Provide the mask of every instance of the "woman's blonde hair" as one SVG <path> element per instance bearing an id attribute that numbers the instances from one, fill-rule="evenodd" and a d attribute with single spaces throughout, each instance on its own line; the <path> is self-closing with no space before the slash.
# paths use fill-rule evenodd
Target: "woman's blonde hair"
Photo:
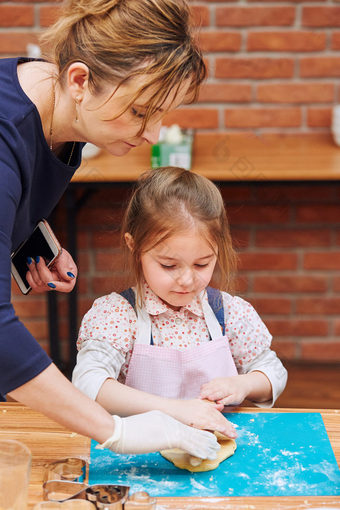
<path id="1" fill-rule="evenodd" d="M 137 183 L 125 213 L 122 225 L 122 243 L 129 254 L 126 260 L 130 260 L 132 273 L 137 289 L 138 301 L 141 305 L 142 287 L 144 280 L 141 262 L 141 255 L 173 235 L 193 228 L 197 228 L 217 252 L 217 261 L 214 275 L 218 276 L 217 287 L 222 290 L 232 290 L 231 282 L 236 269 L 236 256 L 232 246 L 232 242 L 224 204 L 220 191 L 209 179 L 192 172 L 176 167 L 163 167 L 143 173 Z M 132 236 L 132 249 L 128 249 L 124 241 L 126 232 Z"/>
<path id="2" fill-rule="evenodd" d="M 57 65 L 59 72 L 59 79 L 61 83 L 70 64 L 80 61 L 86 64 L 90 70 L 89 83 L 92 93 L 100 93 L 102 81 L 115 84 L 116 88 L 141 75 L 146 75 L 150 78 L 137 91 L 121 114 L 125 112 L 144 92 L 152 87 L 153 92 L 146 108 L 146 114 L 143 120 L 142 132 L 151 115 L 160 108 L 169 95 L 174 92 L 174 100 L 183 83 L 189 83 L 187 102 L 195 101 L 199 87 L 205 77 L 206 71 L 201 52 L 197 45 L 193 34 L 189 7 L 185 0 L 66 0 L 62 7 L 61 15 L 58 21 L 45 32 L 40 41 L 48 47 L 48 59 Z"/>

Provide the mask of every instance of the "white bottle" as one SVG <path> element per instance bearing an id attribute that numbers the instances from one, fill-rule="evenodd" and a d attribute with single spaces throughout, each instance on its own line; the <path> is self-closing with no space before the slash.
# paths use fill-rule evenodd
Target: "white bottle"
<path id="1" fill-rule="evenodd" d="M 340 146 L 340 105 L 338 105 L 333 108 L 332 117 L 332 123 L 331 128 L 333 136 L 334 141 L 336 145 Z"/>

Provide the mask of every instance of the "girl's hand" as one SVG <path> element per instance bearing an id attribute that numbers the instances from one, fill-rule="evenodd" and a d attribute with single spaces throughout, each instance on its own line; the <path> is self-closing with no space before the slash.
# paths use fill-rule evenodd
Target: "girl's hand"
<path id="1" fill-rule="evenodd" d="M 251 390 L 249 383 L 249 379 L 246 374 L 242 375 L 238 375 L 230 377 L 212 379 L 209 383 L 202 385 L 200 396 L 201 399 L 207 399 L 223 405 L 239 405 L 247 397 Z"/>
<path id="2" fill-rule="evenodd" d="M 231 438 L 236 438 L 237 436 L 235 429 L 232 423 L 225 418 L 220 411 L 225 407 L 221 404 L 209 402 L 197 399 L 191 399 L 189 400 L 170 400 L 171 403 L 168 408 L 168 412 L 175 418 L 184 423 L 199 429 L 205 429 L 211 431 L 217 431 Z"/>
<path id="3" fill-rule="evenodd" d="M 31 259 L 31 261 L 28 265 L 28 271 L 26 275 L 26 278 L 33 291 L 37 293 L 54 290 L 67 293 L 71 292 L 75 286 L 77 274 L 77 267 L 71 256 L 67 251 L 63 249 L 51 266 L 48 269 L 43 258 L 38 256 L 36 260 Z"/>

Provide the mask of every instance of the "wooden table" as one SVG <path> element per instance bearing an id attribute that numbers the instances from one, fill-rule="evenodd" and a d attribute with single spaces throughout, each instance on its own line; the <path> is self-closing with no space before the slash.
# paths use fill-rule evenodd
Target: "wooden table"
<path id="1" fill-rule="evenodd" d="M 197 134 L 194 140 L 192 170 L 215 181 L 315 181 L 336 180 L 340 179 L 340 147 L 336 146 L 330 134 L 286 135 L 266 135 L 256 136 L 252 134 Z M 72 179 L 72 183 L 114 183 L 135 181 L 142 172 L 150 168 L 150 146 L 146 144 L 132 150 L 122 158 L 114 157 L 103 150 L 97 157 L 83 161 L 82 165 Z"/>
<path id="2" fill-rule="evenodd" d="M 0 438 L 12 438 L 23 442 L 31 449 L 33 456 L 33 461 L 29 495 L 29 508 L 33 508 L 34 504 L 42 499 L 43 466 L 47 463 L 58 459 L 75 456 L 88 460 L 90 453 L 90 439 L 68 431 L 46 417 L 18 403 L 5 403 L 0 405 Z M 206 510 L 210 509 L 237 510 L 264 510 L 287 509 L 296 510 L 309 509 L 322 505 L 333 508 L 340 508 L 340 497 L 253 497 L 199 498 L 156 498 L 161 510 L 174 509 Z M 332 447 L 338 463 L 340 466 L 340 410 L 315 410 L 277 409 L 269 410 L 251 408 L 252 412 L 321 412 Z M 234 409 L 239 412 L 245 412 L 251 410 L 243 407 Z"/>

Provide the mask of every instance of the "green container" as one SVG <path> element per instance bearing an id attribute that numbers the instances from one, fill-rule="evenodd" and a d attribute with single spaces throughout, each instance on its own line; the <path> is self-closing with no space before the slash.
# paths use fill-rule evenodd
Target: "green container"
<path id="1" fill-rule="evenodd" d="M 182 142 L 178 144 L 172 144 L 164 142 L 159 142 L 151 147 L 151 168 L 157 168 L 163 166 L 175 166 L 190 170 L 192 162 L 192 154 L 193 136 L 190 134 L 185 134 Z"/>

